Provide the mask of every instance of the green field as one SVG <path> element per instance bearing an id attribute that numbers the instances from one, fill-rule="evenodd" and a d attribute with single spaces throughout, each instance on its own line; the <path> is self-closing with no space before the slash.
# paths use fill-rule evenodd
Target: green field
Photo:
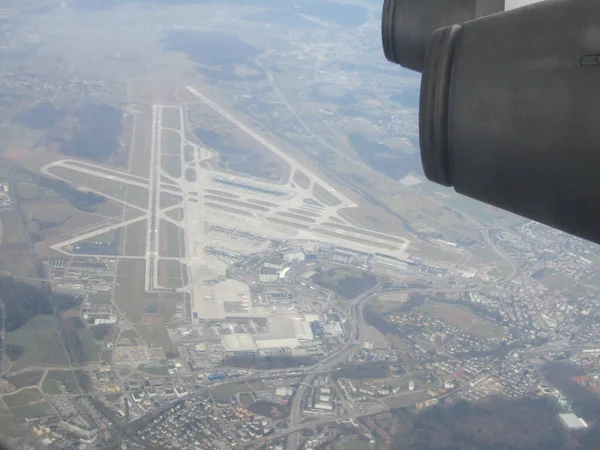
<path id="1" fill-rule="evenodd" d="M 86 363 L 95 362 L 100 360 L 99 353 L 99 349 L 96 343 L 91 331 L 88 329 L 78 330 L 79 337 L 84 348 L 87 356 Z"/>
<path id="2" fill-rule="evenodd" d="M 468 251 L 472 253 L 474 257 L 482 263 L 489 263 L 493 261 L 496 261 L 500 259 L 500 257 L 495 251 L 488 247 L 483 248 L 478 246 L 473 246 L 468 248 Z"/>
<path id="3" fill-rule="evenodd" d="M 145 372 L 154 375 L 164 376 L 168 376 L 169 375 L 168 368 L 165 366 L 152 366 L 141 364 L 137 369 L 143 372 Z"/>
<path id="4" fill-rule="evenodd" d="M 221 385 L 216 387 L 212 389 L 213 396 L 217 399 L 225 399 L 234 396 L 239 393 L 258 391 L 264 390 L 264 385 L 260 382 L 254 382 L 250 383 L 230 383 Z"/>
<path id="5" fill-rule="evenodd" d="M 10 272 L 13 276 L 18 277 L 37 278 L 38 274 L 36 264 L 35 257 L 26 243 L 13 244 L 7 243 L 9 244 L 0 244 L 0 270 L 3 271 Z M 8 226 L 3 223 L 3 227 Z M 4 232 L 8 231 L 4 227 Z"/>
<path id="6" fill-rule="evenodd" d="M 313 192 L 315 199 L 319 202 L 324 204 L 328 206 L 338 206 L 342 202 L 334 195 L 327 190 L 322 187 L 318 184 L 313 184 Z"/>
<path id="7" fill-rule="evenodd" d="M 126 201 L 131 204 L 146 209 L 148 206 L 149 199 L 148 196 L 148 188 L 138 186 L 130 185 L 124 185 L 126 190 Z"/>
<path id="8" fill-rule="evenodd" d="M 175 155 L 169 154 L 163 154 L 161 157 L 161 167 L 165 172 L 168 175 L 174 178 L 180 178 L 182 174 L 181 161 L 179 154 Z"/>
<path id="9" fill-rule="evenodd" d="M 132 223 L 124 227 L 123 231 L 121 233 L 120 243 L 121 247 L 121 254 L 125 256 L 144 256 L 146 251 L 146 241 L 148 225 L 148 221 L 145 219 Z"/>
<path id="10" fill-rule="evenodd" d="M 20 345 L 24 347 L 25 351 L 22 357 L 13 363 L 13 370 L 19 369 L 30 366 L 43 365 L 65 366 L 69 364 L 53 318 L 54 317 L 50 315 L 34 317 L 22 327 L 15 331 L 6 333 L 6 344 Z"/>
<path id="11" fill-rule="evenodd" d="M 44 379 L 42 383 L 42 389 L 44 393 L 56 395 L 62 393 L 62 387 L 64 387 L 69 394 L 80 394 L 81 392 L 80 388 L 72 371 L 49 371 Z"/>
<path id="12" fill-rule="evenodd" d="M 144 340 L 149 346 L 156 346 L 165 348 L 169 348 L 172 346 L 172 342 L 166 329 L 165 325 L 143 325 L 139 324 L 141 325 L 136 325 L 136 329 L 138 333 Z"/>
<path id="13" fill-rule="evenodd" d="M 293 179 L 295 183 L 299 186 L 304 189 L 308 189 L 310 186 L 310 179 L 304 173 L 299 170 L 297 170 L 294 174 Z"/>
<path id="14" fill-rule="evenodd" d="M 184 285 L 183 274 L 182 270 L 187 270 L 185 265 L 182 265 L 179 261 L 167 260 L 159 260 L 158 264 L 159 278 L 159 284 L 164 287 L 169 288 L 179 288 Z"/>
<path id="15" fill-rule="evenodd" d="M 446 251 L 441 248 L 425 242 L 418 242 L 411 245 L 407 250 L 408 253 L 416 257 L 452 263 L 458 262 L 462 255 L 457 253 Z"/>
<path id="16" fill-rule="evenodd" d="M 167 128 L 179 130 L 181 125 L 180 116 L 180 110 L 177 108 L 168 107 L 164 107 L 162 110 L 162 117 L 161 121 L 164 128 Z M 166 132 L 168 130 L 163 130 L 163 137 Z M 180 136 L 177 134 L 178 138 Z"/>
<path id="17" fill-rule="evenodd" d="M 115 294 L 115 301 L 119 307 L 127 316 L 132 321 L 139 321 L 143 313 L 143 303 L 141 299 L 144 294 L 145 264 L 145 260 L 129 260 L 125 259 L 118 262 L 118 272 L 117 283 Z"/>
<path id="18" fill-rule="evenodd" d="M 34 418 L 49 416 L 54 414 L 54 411 L 50 405 L 47 401 L 41 401 L 41 402 L 33 404 L 12 408 L 11 407 L 11 411 L 16 418 L 29 419 L 36 419 Z"/>
<path id="19" fill-rule="evenodd" d="M 178 157 L 181 153 L 181 147 L 180 149 L 181 139 L 179 133 L 169 130 L 162 130 L 162 136 L 161 155 L 177 155 Z"/>
<path id="20" fill-rule="evenodd" d="M 106 179 L 98 177 L 85 173 L 80 172 L 65 167 L 55 166 L 48 169 L 49 173 L 56 175 L 77 186 L 82 186 L 86 188 L 92 189 L 102 194 L 108 195 L 119 199 L 124 200 L 126 192 L 126 185 Z"/>
<path id="21" fill-rule="evenodd" d="M 440 317 L 450 324 L 476 337 L 483 338 L 504 338 L 505 332 L 503 327 L 477 315 L 465 306 L 450 304 L 436 303 L 419 309 L 422 312 L 426 312 L 432 316 Z"/>
<path id="22" fill-rule="evenodd" d="M 494 219 L 497 213 L 493 207 L 469 198 L 458 194 L 451 189 L 429 182 L 425 182 L 416 186 L 417 190 L 426 194 L 433 194 L 442 193 L 444 196 L 442 202 L 478 220 L 489 223 L 494 223 Z"/>
<path id="23" fill-rule="evenodd" d="M 111 303 L 111 298 L 112 294 L 111 291 L 98 291 L 98 292 L 90 294 L 90 298 L 95 304 L 100 305 L 106 305 Z"/>
<path id="24" fill-rule="evenodd" d="M 89 238 L 78 242 L 79 243 L 100 243 L 108 245 L 112 245 L 115 240 L 116 230 L 111 230 L 106 232 Z"/>
<path id="25" fill-rule="evenodd" d="M 138 333 L 135 330 L 131 329 L 133 330 L 128 330 L 121 332 L 120 337 L 121 338 L 125 339 L 130 338 L 139 338 L 139 337 Z"/>
<path id="26" fill-rule="evenodd" d="M 135 126 L 134 145 L 131 161 L 131 173 L 138 176 L 144 177 L 148 177 L 150 170 L 150 149 L 152 145 L 152 132 L 153 112 L 152 107 L 146 104 L 140 104 L 139 109 L 140 113 L 137 117 Z"/>
<path id="27" fill-rule="evenodd" d="M 161 218 L 159 226 L 159 243 L 160 247 L 159 252 L 159 256 L 164 257 L 185 257 L 185 241 L 184 230 L 180 227 L 169 222 Z"/>
<path id="28" fill-rule="evenodd" d="M 177 205 L 182 203 L 183 200 L 181 196 L 165 192 L 161 192 L 160 195 L 160 208 L 162 209 L 167 208 L 171 206 Z"/>
<path id="29" fill-rule="evenodd" d="M 26 237 L 24 228 L 22 224 L 21 217 L 17 210 L 8 210 L 6 211 L 0 211 L 0 219 L 3 225 L 2 244 L 16 243 L 26 243 Z"/>
<path id="30" fill-rule="evenodd" d="M 16 439 L 22 437 L 25 433 L 26 429 L 21 426 L 12 415 L 4 415 L 0 417 L 0 437 L 4 439 Z"/>
<path id="31" fill-rule="evenodd" d="M 38 388 L 25 388 L 13 394 L 8 394 L 3 396 L 3 400 L 10 409 L 17 407 L 21 407 L 30 403 L 41 401 L 43 398 Z"/>
<path id="32" fill-rule="evenodd" d="M 377 450 L 375 444 L 371 444 L 367 441 L 355 440 L 349 440 L 342 444 L 339 444 L 334 447 L 334 450 Z"/>
<path id="33" fill-rule="evenodd" d="M 30 200 L 49 199 L 58 198 L 58 195 L 53 191 L 49 189 L 38 186 L 37 185 L 25 182 L 21 182 L 17 184 L 17 194 L 21 200 Z"/>
<path id="34" fill-rule="evenodd" d="M 573 279 L 567 276 L 560 273 L 552 273 L 541 278 L 537 280 L 547 288 L 551 290 L 563 290 L 573 285 L 575 282 Z"/>

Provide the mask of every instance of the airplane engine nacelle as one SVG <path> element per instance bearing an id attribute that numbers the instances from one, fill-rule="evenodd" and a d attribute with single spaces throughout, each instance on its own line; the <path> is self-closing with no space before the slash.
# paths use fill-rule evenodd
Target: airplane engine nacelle
<path id="1" fill-rule="evenodd" d="M 479 0 L 398 0 L 385 2 L 382 33 L 386 58 L 422 73 L 419 120 L 421 157 L 425 174 L 429 180 L 454 188 L 457 192 L 587 239 L 600 243 L 600 113 L 600 0 L 545 0 L 519 7 L 518 0 L 500 2 Z M 424 30 L 414 31 L 419 19 L 423 18 Z M 484 3 L 491 9 L 483 11 L 476 7 Z"/>

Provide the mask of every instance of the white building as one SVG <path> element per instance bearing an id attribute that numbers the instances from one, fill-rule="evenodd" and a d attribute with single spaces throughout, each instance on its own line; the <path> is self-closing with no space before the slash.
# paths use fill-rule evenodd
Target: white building
<path id="1" fill-rule="evenodd" d="M 564 426 L 570 429 L 580 429 L 589 428 L 586 422 L 572 413 L 568 413 L 566 414 L 559 414 L 559 417 Z"/>

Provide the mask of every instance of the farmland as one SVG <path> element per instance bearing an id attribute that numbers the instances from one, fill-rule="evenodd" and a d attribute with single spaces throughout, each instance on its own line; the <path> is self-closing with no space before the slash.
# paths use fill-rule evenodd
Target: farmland
<path id="1" fill-rule="evenodd" d="M 13 369 L 18 369 L 31 366 L 44 365 L 65 366 L 69 364 L 58 332 L 56 326 L 54 317 L 50 315 L 38 316 L 32 319 L 19 329 L 6 334 L 6 344 L 20 345 L 25 348 L 23 356 L 13 362 Z"/>

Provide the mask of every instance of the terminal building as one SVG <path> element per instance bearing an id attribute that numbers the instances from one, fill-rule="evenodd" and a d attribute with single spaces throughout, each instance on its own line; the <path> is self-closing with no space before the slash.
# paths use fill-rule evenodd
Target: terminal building
<path id="1" fill-rule="evenodd" d="M 253 338 L 250 334 L 233 334 L 229 335 L 221 336 L 221 343 L 226 357 L 239 356 L 254 355 L 258 352 L 258 348 Z"/>

